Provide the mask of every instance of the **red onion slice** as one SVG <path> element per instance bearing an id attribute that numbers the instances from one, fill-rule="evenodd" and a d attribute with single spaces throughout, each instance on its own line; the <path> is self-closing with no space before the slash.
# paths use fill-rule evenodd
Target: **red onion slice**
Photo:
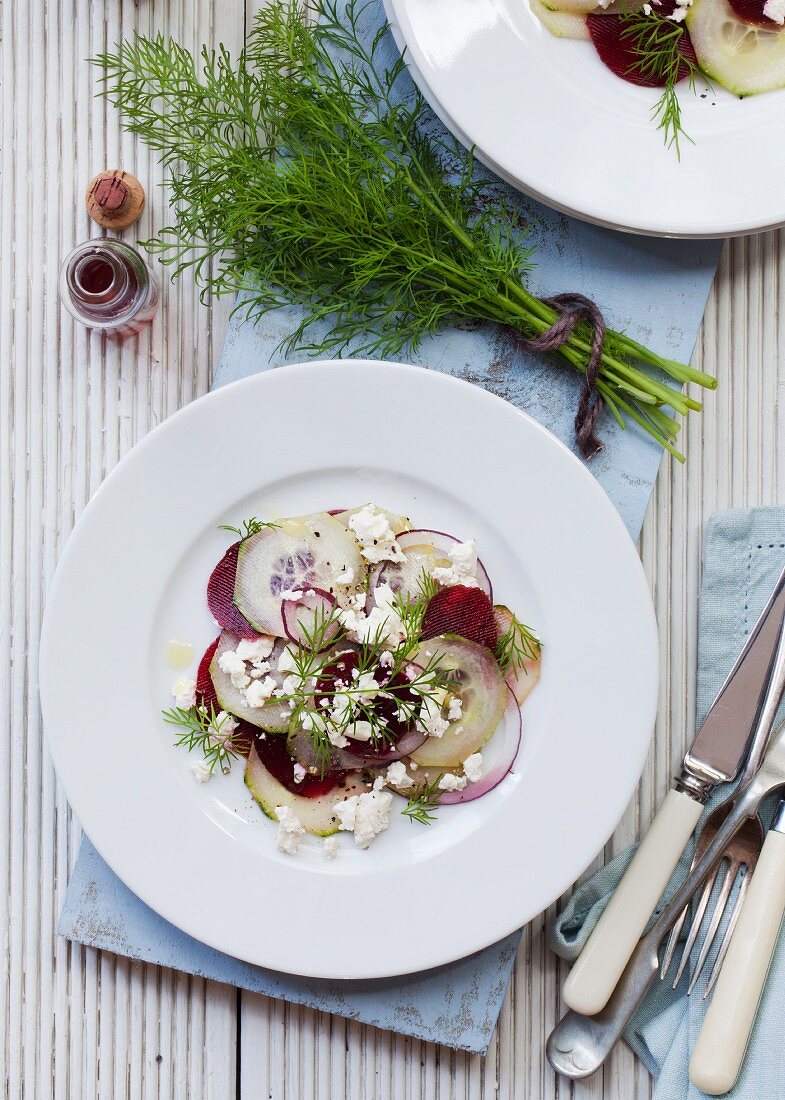
<path id="1" fill-rule="evenodd" d="M 511 771 L 520 747 L 522 735 L 522 718 L 521 711 L 510 688 L 510 701 L 504 715 L 502 727 L 494 733 L 494 738 L 502 734 L 505 742 L 500 746 L 501 758 L 490 770 L 475 783 L 469 783 L 463 790 L 443 792 L 439 800 L 439 805 L 449 805 L 469 802 L 481 797 L 493 790 L 502 782 Z"/>
<path id="2" fill-rule="evenodd" d="M 342 768 L 384 767 L 409 755 L 417 750 L 425 741 L 427 734 L 415 728 L 403 734 L 394 745 L 390 745 L 389 749 L 383 752 L 376 751 L 369 741 L 367 753 L 351 752 L 345 749 L 339 750 L 336 755 L 336 765 Z"/>
<path id="3" fill-rule="evenodd" d="M 447 556 L 449 551 L 455 545 L 463 541 L 448 533 L 427 529 L 415 529 L 403 533 L 397 537 L 397 541 L 402 550 L 418 545 L 430 545 Z M 493 591 L 491 581 L 482 561 L 478 558 L 477 565 L 477 577 L 478 585 L 493 603 Z"/>
<path id="4" fill-rule="evenodd" d="M 281 612 L 284 632 L 291 641 L 300 645 L 305 639 L 303 628 L 308 632 L 312 631 L 317 618 L 321 621 L 329 616 L 336 602 L 331 593 L 319 588 L 291 589 L 291 595 L 298 598 L 282 599 Z M 325 645 L 333 641 L 340 630 L 340 624 L 336 619 L 330 625 L 324 637 Z"/>

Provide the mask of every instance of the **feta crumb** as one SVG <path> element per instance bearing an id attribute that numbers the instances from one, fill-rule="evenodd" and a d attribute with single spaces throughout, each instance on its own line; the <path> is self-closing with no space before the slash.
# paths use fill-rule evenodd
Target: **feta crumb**
<path id="1" fill-rule="evenodd" d="M 441 716 L 440 710 L 433 701 L 429 699 L 425 699 L 422 704 L 418 718 L 418 724 L 421 730 L 425 732 L 429 737 L 440 738 L 449 727 L 450 723 Z"/>
<path id="2" fill-rule="evenodd" d="M 275 807 L 275 813 L 279 823 L 279 828 L 277 838 L 277 846 L 278 850 L 287 854 L 294 855 L 298 853 L 302 837 L 305 833 L 305 829 L 296 814 L 288 807 L 282 805 Z"/>
<path id="3" fill-rule="evenodd" d="M 653 11 L 652 7 L 650 3 L 644 3 L 643 7 L 643 11 L 646 16 L 651 16 Z"/>
<path id="4" fill-rule="evenodd" d="M 196 683 L 194 679 L 186 676 L 180 676 L 172 685 L 171 692 L 175 700 L 175 707 L 188 710 L 196 705 Z"/>
<path id="5" fill-rule="evenodd" d="M 409 766 L 410 770 L 414 771 L 418 770 L 419 766 L 414 760 L 409 761 Z"/>
<path id="6" fill-rule="evenodd" d="M 358 607 L 356 601 L 352 601 L 352 606 L 340 612 L 338 617 L 352 639 L 362 644 L 373 642 L 378 638 L 393 647 L 400 645 L 405 633 L 403 625 L 394 605 L 395 595 L 389 584 L 381 584 L 374 590 L 375 606 L 366 614 L 364 610 L 365 598 L 361 593 L 362 607 Z"/>
<path id="7" fill-rule="evenodd" d="M 190 768 L 193 775 L 197 782 L 201 783 L 205 783 L 212 777 L 213 771 L 207 761 L 203 759 L 195 761 L 190 764 Z"/>
<path id="8" fill-rule="evenodd" d="M 215 715 L 215 718 L 210 727 L 211 731 L 210 741 L 212 745 L 223 745 L 230 741 L 233 733 L 238 728 L 239 723 L 233 716 L 222 710 Z"/>
<path id="9" fill-rule="evenodd" d="M 383 650 L 380 655 L 378 662 L 381 668 L 389 669 L 393 667 L 395 660 L 391 651 L 387 650 Z"/>
<path id="10" fill-rule="evenodd" d="M 355 684 L 355 689 L 360 693 L 356 697 L 359 703 L 369 703 L 375 698 L 378 693 L 380 686 L 371 672 L 366 671 L 356 677 Z"/>
<path id="11" fill-rule="evenodd" d="M 325 858 L 332 860 L 338 856 L 340 849 L 340 843 L 338 838 L 335 834 L 324 838 L 322 846 L 322 852 Z"/>
<path id="12" fill-rule="evenodd" d="M 297 666 L 294 653 L 288 645 L 281 653 L 278 659 L 277 668 L 280 673 L 289 673 L 297 671 Z"/>
<path id="13" fill-rule="evenodd" d="M 301 783 L 307 774 L 306 770 L 299 762 L 295 762 L 293 769 L 293 777 L 295 783 Z"/>
<path id="14" fill-rule="evenodd" d="M 464 789 L 467 784 L 467 779 L 463 777 L 447 772 L 440 777 L 438 785 L 439 789 L 446 791 L 459 791 Z"/>
<path id="15" fill-rule="evenodd" d="M 462 585 L 466 587 L 477 587 L 478 583 L 476 578 L 477 566 L 477 556 L 475 539 L 455 544 L 448 552 L 448 557 L 451 563 L 449 567 L 437 567 L 433 569 L 431 574 L 434 580 L 445 586 Z"/>
<path id="16" fill-rule="evenodd" d="M 384 788 L 385 781 L 383 777 L 377 777 L 371 791 L 356 795 L 337 803 L 333 807 L 333 812 L 339 821 L 339 830 L 353 832 L 356 845 L 366 849 L 374 838 L 389 827 L 389 815 L 393 800 L 392 794 Z"/>
<path id="17" fill-rule="evenodd" d="M 774 22 L 781 25 L 785 24 L 785 0 L 766 0 L 763 9 L 763 14 Z"/>
<path id="18" fill-rule="evenodd" d="M 482 766 L 483 762 L 481 753 L 477 752 L 468 757 L 463 764 L 464 774 L 470 783 L 478 782 L 482 775 Z"/>
<path id="19" fill-rule="evenodd" d="M 407 789 L 413 786 L 413 781 L 408 774 L 406 767 L 402 761 L 395 761 L 388 766 L 386 777 L 388 783 L 400 789 Z"/>
<path id="20" fill-rule="evenodd" d="M 219 668 L 229 676 L 233 685 L 239 689 L 244 689 L 250 682 L 250 676 L 247 674 L 244 661 L 235 650 L 226 650 L 219 658 Z"/>
<path id="21" fill-rule="evenodd" d="M 357 538 L 364 558 L 374 564 L 385 560 L 396 561 L 403 560 L 404 555 L 395 537 L 386 515 L 372 504 L 368 504 L 348 518 L 348 525 Z"/>
<path id="22" fill-rule="evenodd" d="M 257 639 L 251 640 L 241 639 L 235 651 L 238 657 L 245 661 L 257 662 L 266 659 L 272 652 L 275 640 L 270 636 L 262 636 Z"/>
<path id="23" fill-rule="evenodd" d="M 264 680 L 253 680 L 245 690 L 245 698 L 248 705 L 253 708 L 262 707 L 271 697 L 277 686 L 275 679 L 268 675 Z"/>
<path id="24" fill-rule="evenodd" d="M 462 708 L 463 706 L 461 698 L 457 696 L 451 696 L 447 717 L 450 722 L 457 721 L 462 717 L 463 712 Z"/>
<path id="25" fill-rule="evenodd" d="M 287 589 L 280 592 L 280 596 L 281 600 L 297 603 L 301 601 L 308 593 L 301 589 Z"/>
<path id="26" fill-rule="evenodd" d="M 352 727 L 351 734 L 352 739 L 366 742 L 370 740 L 373 732 L 373 728 L 370 722 L 362 720 L 354 722 Z"/>
<path id="27" fill-rule="evenodd" d="M 346 566 L 340 574 L 335 577 L 334 584 L 346 586 L 354 584 L 355 578 L 354 569 L 350 566 Z"/>

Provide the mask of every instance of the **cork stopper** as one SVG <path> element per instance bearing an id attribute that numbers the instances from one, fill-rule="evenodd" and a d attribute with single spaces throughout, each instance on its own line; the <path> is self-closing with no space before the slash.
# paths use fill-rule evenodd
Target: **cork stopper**
<path id="1" fill-rule="evenodd" d="M 138 219 L 143 209 L 145 200 L 144 191 L 139 181 L 129 173 L 118 169 L 104 171 L 96 176 L 89 185 L 86 196 L 87 211 L 92 219 L 101 226 L 112 229 L 121 229 L 130 225 Z"/>

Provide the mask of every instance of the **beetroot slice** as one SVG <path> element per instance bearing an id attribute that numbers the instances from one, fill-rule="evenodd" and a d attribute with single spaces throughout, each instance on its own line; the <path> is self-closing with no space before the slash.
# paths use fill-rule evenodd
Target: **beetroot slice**
<path id="1" fill-rule="evenodd" d="M 218 625 L 237 634 L 242 638 L 252 640 L 260 636 L 247 621 L 234 604 L 233 599 L 240 541 L 230 546 L 211 574 L 207 589 L 207 600 L 209 609 Z"/>
<path id="2" fill-rule="evenodd" d="M 782 26 L 764 14 L 765 0 L 729 0 L 730 5 L 737 17 L 751 24 L 781 30 Z"/>
<path id="3" fill-rule="evenodd" d="M 645 87 L 661 87 L 667 82 L 662 79 L 653 79 L 640 71 L 640 57 L 636 51 L 634 38 L 625 36 L 625 32 L 630 26 L 629 17 L 624 15 L 604 14 L 600 15 L 588 14 L 587 26 L 594 46 L 602 62 L 617 76 L 635 85 Z M 651 20 L 654 26 L 661 26 L 663 36 L 672 33 L 674 26 L 679 26 L 682 33 L 680 49 L 684 59 L 679 65 L 678 80 L 686 78 L 690 71 L 690 62 L 697 67 L 698 62 L 686 27 L 653 15 L 644 18 Z M 664 0 L 656 11 L 663 16 L 671 14 L 675 7 L 675 0 Z"/>
<path id="4" fill-rule="evenodd" d="M 345 784 L 347 771 L 329 770 L 323 777 L 307 774 L 299 783 L 294 780 L 294 763 L 287 749 L 285 736 L 270 734 L 262 735 L 259 731 L 249 727 L 252 731 L 253 741 L 260 760 L 277 781 L 291 792 L 306 798 L 317 798 L 336 788 L 336 800 L 340 800 L 340 787 Z"/>
<path id="5" fill-rule="evenodd" d="M 220 635 L 209 645 L 201 659 L 197 672 L 196 683 L 197 705 L 208 708 L 214 707 L 216 711 L 220 709 L 210 671 L 210 665 L 220 640 Z"/>
<path id="6" fill-rule="evenodd" d="M 422 637 L 426 639 L 446 633 L 456 634 L 492 649 L 496 646 L 498 635 L 491 601 L 485 593 L 478 588 L 457 585 L 441 589 L 430 600 L 424 617 Z"/>

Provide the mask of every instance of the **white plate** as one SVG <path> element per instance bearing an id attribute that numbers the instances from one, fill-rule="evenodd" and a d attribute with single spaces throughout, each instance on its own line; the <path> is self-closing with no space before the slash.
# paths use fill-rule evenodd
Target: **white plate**
<path id="1" fill-rule="evenodd" d="M 619 80 L 601 64 L 589 42 L 557 39 L 532 15 L 527 0 L 384 0 L 399 45 L 406 46 L 412 75 L 445 124 L 466 144 L 475 146 L 481 159 L 506 180 L 552 207 L 608 227 L 654 235 L 704 237 L 735 235 L 771 228 L 785 223 L 785 144 L 771 141 L 785 117 L 785 92 L 774 92 L 741 100 L 719 88 L 704 98 L 692 96 L 685 84 L 681 96 L 685 130 L 696 143 L 683 142 L 680 162 L 648 117 L 658 91 L 635 87 Z"/>
<path id="2" fill-rule="evenodd" d="M 537 423 L 488 392 L 433 371 L 357 360 L 283 368 L 233 384 L 187 406 L 144 439 L 115 469 L 83 514 L 63 554 L 48 601 L 41 651 L 41 692 L 46 728 L 58 775 L 85 831 L 115 872 L 150 906 L 187 933 L 233 956 L 283 971 L 320 977 L 365 978 L 417 971 L 461 957 L 499 939 L 543 910 L 569 886 L 602 847 L 626 806 L 643 765 L 654 719 L 657 678 L 656 630 L 648 590 L 634 546 L 601 487 L 566 448 Z M 203 598 L 206 578 L 228 542 L 217 526 L 253 514 L 271 517 L 360 503 L 371 499 L 412 516 L 419 524 L 476 538 L 499 598 L 535 624 L 545 642 L 543 679 L 524 708 L 524 740 L 515 771 L 495 792 L 469 805 L 443 808 L 431 828 L 410 823 L 396 813 L 392 828 L 363 853 L 344 835 L 339 859 L 329 863 L 312 837 L 296 859 L 276 852 L 276 828 L 255 808 L 242 783 L 241 767 L 202 786 L 190 775 L 188 756 L 159 717 L 175 675 L 164 663 L 165 644 L 173 637 L 193 642 L 198 655 L 216 633 Z"/>

